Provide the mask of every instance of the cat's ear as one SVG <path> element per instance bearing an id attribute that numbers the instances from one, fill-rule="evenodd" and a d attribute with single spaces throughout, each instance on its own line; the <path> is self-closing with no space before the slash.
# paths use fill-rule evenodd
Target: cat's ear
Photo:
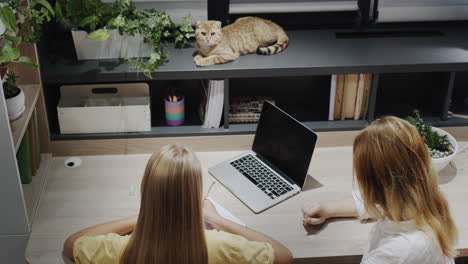
<path id="1" fill-rule="evenodd" d="M 202 23 L 202 21 L 196 21 L 196 27 L 199 27 Z"/>
<path id="2" fill-rule="evenodd" d="M 219 21 L 215 21 L 214 24 L 216 28 L 221 29 L 222 23 Z"/>

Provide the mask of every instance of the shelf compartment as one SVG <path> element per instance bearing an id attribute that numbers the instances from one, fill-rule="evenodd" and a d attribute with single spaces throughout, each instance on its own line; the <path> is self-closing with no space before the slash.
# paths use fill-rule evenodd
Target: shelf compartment
<path id="1" fill-rule="evenodd" d="M 325 74 L 324 76 L 290 77 L 246 78 L 230 79 L 230 103 L 234 97 L 243 96 L 268 96 L 273 98 L 277 106 L 301 122 L 318 121 L 326 121 L 328 118 L 330 91 L 330 82 L 331 76 Z"/>
<path id="2" fill-rule="evenodd" d="M 21 117 L 9 123 L 12 131 L 13 142 L 15 147 L 15 151 L 17 152 L 26 130 L 37 103 L 38 98 L 41 87 L 40 85 L 18 85 L 20 89 L 22 89 L 24 93 L 25 97 L 25 110 Z"/>
<path id="3" fill-rule="evenodd" d="M 151 111 L 152 127 L 163 127 L 167 126 L 165 116 L 165 112 L 164 97 L 168 88 L 171 87 L 175 87 L 181 91 L 185 99 L 185 120 L 183 125 L 173 127 L 175 128 L 189 126 L 201 126 L 202 122 L 199 113 L 199 109 L 203 93 L 203 89 L 201 84 L 201 80 L 195 79 L 191 80 L 184 80 L 162 81 L 153 81 L 149 82 L 151 94 Z"/>
<path id="4" fill-rule="evenodd" d="M 387 115 L 392 115 L 404 118 L 411 114 L 416 109 L 420 111 L 423 117 L 436 116 L 441 117 L 445 96 L 445 92 L 448 88 L 450 73 L 442 72 L 440 73 L 411 73 L 381 74 L 380 76 L 377 94 L 375 116 L 377 117 Z"/>

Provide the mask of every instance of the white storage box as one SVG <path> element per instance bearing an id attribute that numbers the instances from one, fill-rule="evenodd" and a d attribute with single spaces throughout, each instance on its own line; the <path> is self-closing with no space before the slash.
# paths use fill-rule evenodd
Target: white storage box
<path id="1" fill-rule="evenodd" d="M 152 47 L 144 43 L 143 38 L 139 35 L 132 36 L 128 35 L 120 35 L 117 29 L 112 29 L 107 31 L 110 36 L 105 40 L 97 40 L 89 39 L 87 31 L 72 31 L 72 36 L 78 60 L 100 59 L 142 57 L 150 57 L 152 51 Z"/>
<path id="2" fill-rule="evenodd" d="M 63 134 L 96 133 L 131 132 L 142 132 L 151 130 L 151 122 L 149 88 L 147 83 L 131 83 L 129 84 L 110 84 L 88 85 L 72 85 L 60 87 L 61 97 L 57 108 L 60 131 Z"/>

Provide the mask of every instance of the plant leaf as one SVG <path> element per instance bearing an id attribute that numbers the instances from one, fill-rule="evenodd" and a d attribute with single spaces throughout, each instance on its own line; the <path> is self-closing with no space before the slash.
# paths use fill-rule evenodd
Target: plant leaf
<path id="1" fill-rule="evenodd" d="M 7 29 L 12 32 L 16 32 L 17 30 L 16 18 L 12 10 L 9 6 L 4 6 L 0 8 L 0 19 Z"/>
<path id="2" fill-rule="evenodd" d="M 24 56 L 21 56 L 18 60 L 18 62 L 24 65 L 30 66 L 35 68 L 39 67 L 38 66 L 34 61 L 32 58 Z"/>
<path id="3" fill-rule="evenodd" d="M 6 34 L 2 36 L 7 40 L 12 42 L 13 44 L 13 46 L 18 46 L 22 41 L 22 37 L 20 36 L 13 36 Z"/>
<path id="4" fill-rule="evenodd" d="M 32 0 L 31 6 L 33 7 L 37 4 L 39 4 L 43 6 L 53 15 L 55 15 L 55 13 L 54 9 L 47 0 L 34 0 L 33 2 Z"/>
<path id="5" fill-rule="evenodd" d="M 10 43 L 8 41 L 4 46 L 1 51 L 0 58 L 0 63 L 11 62 L 16 60 L 20 55 L 19 49 L 15 47 L 12 47 Z"/>
<path id="6" fill-rule="evenodd" d="M 60 21 L 64 18 L 62 10 L 62 8 L 59 1 L 56 1 L 55 4 L 55 15 L 58 21 Z"/>
<path id="7" fill-rule="evenodd" d="M 94 15 L 90 15 L 92 16 L 88 16 L 82 19 L 79 23 L 79 27 L 84 27 L 93 23 L 97 21 L 98 19 L 98 17 Z"/>
<path id="8" fill-rule="evenodd" d="M 89 39 L 96 40 L 106 40 L 110 36 L 107 30 L 105 29 L 99 29 L 95 31 L 90 33 L 88 36 Z"/>

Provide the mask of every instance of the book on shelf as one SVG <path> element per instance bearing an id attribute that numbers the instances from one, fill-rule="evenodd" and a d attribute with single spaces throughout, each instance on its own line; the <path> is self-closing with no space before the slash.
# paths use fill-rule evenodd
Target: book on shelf
<path id="1" fill-rule="evenodd" d="M 332 75 L 331 78 L 330 96 L 329 105 L 329 115 L 328 120 L 334 120 L 335 101 L 337 81 L 337 75 Z"/>
<path id="2" fill-rule="evenodd" d="M 202 81 L 203 90 L 204 92 L 199 109 L 201 121 L 203 122 L 202 127 L 205 128 L 219 128 L 221 124 L 223 110 L 224 104 L 224 80 L 209 80 L 207 83 Z"/>
<path id="3" fill-rule="evenodd" d="M 38 162 L 39 165 L 41 161 L 41 151 L 40 144 L 39 131 L 38 124 L 37 109 L 35 109 L 33 114 L 34 122 L 35 139 L 36 147 L 36 158 Z"/>
<path id="4" fill-rule="evenodd" d="M 340 73 L 337 77 L 336 87 L 335 92 L 334 111 L 332 120 L 337 120 L 341 119 L 341 115 L 343 103 L 343 93 L 344 89 L 345 75 Z"/>
<path id="5" fill-rule="evenodd" d="M 365 80 L 364 76 L 366 75 L 362 74 L 359 74 L 358 83 L 357 88 L 356 103 L 354 114 L 354 120 L 359 120 L 361 115 L 363 105 L 364 85 Z"/>
<path id="6" fill-rule="evenodd" d="M 364 83 L 364 88 L 363 101 L 364 107 L 361 109 L 361 113 L 360 117 L 361 119 L 365 119 L 367 115 L 368 111 L 368 107 L 370 98 L 370 91 L 372 80 L 372 74 L 365 74 L 364 77 L 365 78 Z"/>
<path id="7" fill-rule="evenodd" d="M 367 114 L 372 75 L 370 74 L 340 74 L 332 76 L 330 92 L 329 120 L 347 120 L 345 119 L 358 120 L 363 119 Z"/>
<path id="8" fill-rule="evenodd" d="M 36 134 L 34 124 L 34 115 L 30 120 L 27 128 L 28 134 L 28 139 L 30 147 L 30 154 L 29 152 L 31 163 L 31 170 L 32 176 L 34 176 L 39 167 L 39 164 L 37 158 L 36 147 L 37 149 L 36 140 Z"/>
<path id="9" fill-rule="evenodd" d="M 273 104 L 276 104 L 272 97 L 266 96 L 238 96 L 240 97 L 235 97 L 231 100 L 229 116 L 229 121 L 233 123 L 254 123 L 258 122 L 263 107 L 263 103 L 267 100 Z"/>
<path id="10" fill-rule="evenodd" d="M 343 99 L 343 103 L 341 116 L 341 120 L 350 119 L 354 118 L 354 115 L 356 107 L 357 90 L 358 86 L 359 74 L 347 74 L 345 78 L 344 90 Z"/>
<path id="11" fill-rule="evenodd" d="M 22 184 L 27 184 L 31 183 L 32 170 L 31 159 L 31 152 L 29 140 L 29 132 L 30 131 L 26 130 L 22 140 L 19 147 L 16 157 L 17 157 L 17 160 L 18 168 Z"/>

